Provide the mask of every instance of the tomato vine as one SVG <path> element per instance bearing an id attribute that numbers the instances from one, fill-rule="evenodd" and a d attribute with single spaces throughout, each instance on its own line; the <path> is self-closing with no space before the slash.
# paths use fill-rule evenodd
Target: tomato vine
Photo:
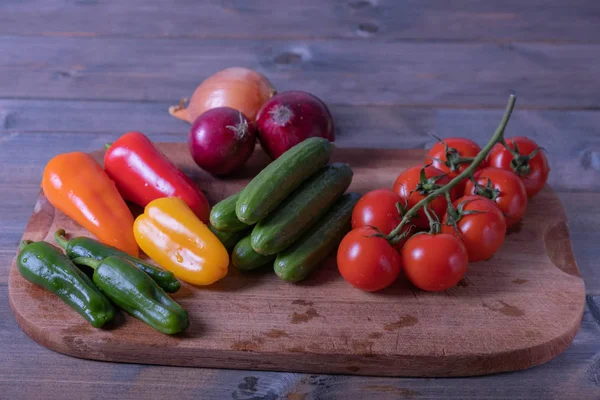
<path id="1" fill-rule="evenodd" d="M 396 228 L 389 233 L 386 238 L 392 245 L 400 241 L 405 237 L 401 233 L 405 225 L 411 222 L 409 221 L 416 216 L 419 209 L 424 208 L 427 213 L 427 206 L 436 198 L 440 196 L 444 196 L 449 200 L 450 191 L 466 178 L 471 178 L 479 165 L 483 162 L 496 143 L 505 143 L 504 138 L 504 132 L 513 110 L 516 100 L 516 95 L 510 95 L 502 118 L 496 130 L 488 143 L 482 149 L 473 160 L 470 165 L 448 183 L 441 187 L 437 188 L 407 211 Z M 434 224 L 434 229 L 437 228 L 437 224 Z M 450 207 L 452 203 L 448 200 Z"/>

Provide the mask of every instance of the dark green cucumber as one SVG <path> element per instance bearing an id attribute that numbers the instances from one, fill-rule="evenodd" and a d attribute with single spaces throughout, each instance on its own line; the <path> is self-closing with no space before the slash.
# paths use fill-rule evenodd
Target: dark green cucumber
<path id="1" fill-rule="evenodd" d="M 217 203 L 212 209 L 210 213 L 210 224 L 220 231 L 225 232 L 235 232 L 242 231 L 250 227 L 239 220 L 236 214 L 236 203 L 240 194 L 239 192 L 226 198 Z"/>
<path id="2" fill-rule="evenodd" d="M 253 230 L 251 236 L 251 244 L 256 252 L 266 255 L 279 253 L 291 245 L 327 212 L 328 208 L 344 193 L 352 181 L 353 172 L 349 165 L 344 163 L 334 163 L 322 169 L 305 182 L 295 191 L 273 212 L 266 218 L 258 223 Z"/>
<path id="3" fill-rule="evenodd" d="M 255 252 L 251 245 L 251 239 L 249 235 L 237 242 L 231 256 L 232 264 L 237 268 L 241 270 L 252 270 L 273 262 L 275 255 L 270 255 L 266 256 Z"/>
<path id="4" fill-rule="evenodd" d="M 250 233 L 249 228 L 243 231 L 233 232 L 224 232 L 217 229 L 209 223 L 208 227 L 224 246 L 226 248 L 227 252 L 231 252 L 235 246 L 239 241 Z"/>
<path id="5" fill-rule="evenodd" d="M 329 255 L 339 244 L 346 233 L 350 230 L 352 211 L 361 195 L 357 193 L 347 193 L 335 202 L 324 217 L 289 248 L 278 254 L 274 264 L 275 273 L 283 280 L 291 282 L 297 282 L 304 279 L 324 262 Z"/>
<path id="6" fill-rule="evenodd" d="M 333 146 L 328 140 L 321 138 L 309 138 L 288 150 L 277 159 L 264 168 L 241 192 L 236 204 L 236 214 L 239 220 L 249 225 L 257 223 L 268 215 L 291 193 L 304 181 L 326 165 L 329 161 Z"/>

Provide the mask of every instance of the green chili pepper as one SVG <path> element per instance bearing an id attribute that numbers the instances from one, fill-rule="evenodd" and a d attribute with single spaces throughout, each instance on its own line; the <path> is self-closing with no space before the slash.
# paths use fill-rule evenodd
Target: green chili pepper
<path id="1" fill-rule="evenodd" d="M 172 293 L 176 292 L 180 289 L 181 285 L 172 272 L 156 267 L 138 258 L 132 256 L 122 251 L 93 239 L 86 237 L 78 237 L 68 240 L 65 236 L 66 234 L 64 229 L 58 229 L 54 235 L 55 240 L 65 251 L 68 257 L 72 259 L 79 257 L 89 257 L 101 261 L 105 258 L 111 256 L 116 256 L 128 260 L 151 277 L 162 288 L 167 292 Z"/>
<path id="2" fill-rule="evenodd" d="M 21 243 L 17 263 L 18 268 L 22 276 L 30 282 L 42 287 L 58 296 L 87 320 L 96 328 L 100 328 L 114 317 L 115 309 L 110 302 L 86 275 L 73 264 L 71 260 L 57 248 L 46 242 L 34 242 L 27 240 Z"/>
<path id="3" fill-rule="evenodd" d="M 94 269 L 93 281 L 108 298 L 120 308 L 157 330 L 166 334 L 172 334 L 180 332 L 187 328 L 189 324 L 187 311 L 167 295 L 163 289 L 145 273 L 128 260 L 114 256 L 110 256 L 101 261 L 87 257 L 80 257 L 73 259 L 74 263 L 88 266 Z"/>

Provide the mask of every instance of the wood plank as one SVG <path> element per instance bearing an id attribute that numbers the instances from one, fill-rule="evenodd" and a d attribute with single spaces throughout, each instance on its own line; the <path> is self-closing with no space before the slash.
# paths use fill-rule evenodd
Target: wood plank
<path id="1" fill-rule="evenodd" d="M 0 182 L 0 203 L 3 209 L 0 213 L 1 228 L 0 231 L 0 261 L 4 262 L 8 261 L 11 262 L 15 255 L 21 237 L 27 222 L 27 215 L 33 211 L 34 204 L 31 200 L 31 195 L 39 191 L 39 185 L 5 185 Z M 0 266 L 0 285 L 8 283 L 8 269 Z"/>
<path id="2" fill-rule="evenodd" d="M 129 398 L 160 399 L 172 397 L 175 392 L 178 399 L 271 399 L 322 399 L 345 398 L 351 393 L 358 398 L 396 399 L 400 398 L 457 399 L 498 399 L 538 399 L 542 398 L 596 400 L 599 387 L 598 348 L 600 344 L 600 320 L 595 320 L 588 307 L 585 312 L 580 331 L 567 351 L 546 364 L 524 371 L 473 378 L 438 379 L 392 378 L 307 374 L 153 366 L 88 361 L 62 355 L 39 346 L 20 331 L 8 307 L 8 291 L 6 286 L 0 286 L 0 356 L 3 361 L 0 365 L 0 389 L 6 398 L 33 398 L 41 392 L 47 400 L 71 398 L 86 399 L 98 398 L 99 392 L 105 400 L 120 400 Z"/>
<path id="3" fill-rule="evenodd" d="M 23 0 L 0 2 L 0 34 L 64 36 L 122 36 L 220 38 L 275 38 L 296 39 L 341 38 L 371 38 L 387 40 L 450 40 L 596 42 L 600 36 L 599 6 L 597 2 L 582 0 L 566 2 L 560 0 L 532 1 L 507 0 L 500 3 L 481 0 L 463 0 L 459 8 L 445 0 L 415 0 L 399 2 L 392 0 L 341 0 L 331 1 L 307 0 L 300 2 L 289 0 L 272 1 L 262 0 L 247 2 L 214 0 L 201 2 L 190 0 L 177 0 L 166 3 L 159 0 L 132 0 L 124 2 L 115 2 L 52 0 Z"/>
<path id="4" fill-rule="evenodd" d="M 501 3 L 477 0 L 465 0 L 458 9 L 446 0 L 403 2 L 399 13 L 391 0 L 350 0 L 338 3 L 340 8 L 334 10 L 330 2 L 318 4 L 325 16 L 314 7 L 315 0 L 307 0 L 303 16 L 285 12 L 272 2 L 274 20 L 256 25 L 256 20 L 266 14 L 257 13 L 264 1 L 255 1 L 250 5 L 230 0 L 212 14 L 156 7 L 158 0 L 119 2 L 99 2 L 95 0 L 5 0 L 0 3 L 0 33 L 20 35 L 95 35 L 161 37 L 188 35 L 196 39 L 214 34 L 219 38 L 276 37 L 299 43 L 325 37 L 365 39 L 370 42 L 382 40 L 406 40 L 557 41 L 598 42 L 598 2 L 579 0 L 568 3 L 556 0 L 528 1 L 507 0 Z M 44 392 L 45 398 L 136 398 L 163 399 L 176 393 L 178 398 L 265 398 L 316 399 L 355 396 L 387 399 L 396 398 L 558 398 L 596 399 L 599 390 L 598 323 L 587 310 L 581 330 L 568 351 L 546 365 L 523 372 L 471 379 L 433 380 L 303 375 L 241 371 L 141 366 L 91 362 L 63 356 L 42 348 L 20 333 L 8 308 L 7 290 L 0 267 L 0 375 L 0 392 L 11 398 L 33 398 Z M 584 277 L 596 271 L 598 232 L 598 200 L 593 193 L 570 193 L 561 197 L 571 220 L 571 232 L 578 261 Z M 37 183 L 15 187 L 14 181 L 3 184 L 5 176 L 0 170 L 0 203 L 9 205 L 0 211 L 0 264 L 10 257 L 33 204 L 21 204 L 20 200 L 27 196 L 10 192 L 37 191 Z M 577 155 L 570 175 L 573 186 L 598 169 L 597 131 L 591 130 L 586 138 L 563 144 L 569 148 L 568 153 Z M 87 131 L 98 131 L 116 135 L 131 128 L 121 126 L 119 121 L 107 120 L 93 129 L 82 129 L 87 118 L 101 121 L 102 115 L 81 115 L 68 122 L 82 120 L 83 124 L 68 130 L 79 135 Z M 589 122 L 557 118 L 550 134 L 564 129 L 562 138 L 586 135 Z M 68 86 L 79 86 L 78 81 L 68 78 L 69 65 L 48 72 L 43 64 L 61 57 L 61 52 L 44 57 L 36 66 Z M 299 51 L 280 52 L 278 69 L 308 68 Z M 387 146 L 386 136 L 399 146 L 406 146 L 410 139 L 375 131 L 376 140 Z M 5 158 L 4 134 L 21 134 L 5 130 L 0 107 L 0 158 Z M 157 137 L 177 137 L 180 128 L 153 131 L 149 126 L 146 130 Z M 32 150 L 50 156 L 60 140 L 56 134 L 49 139 L 55 145 L 45 152 L 40 140 Z M 85 146 L 85 139 L 73 139 L 74 133 L 63 139 L 63 147 Z M 534 125 L 538 135 L 544 137 L 546 118 Z M 38 135 L 53 130 L 39 117 Z M 8 71 L 12 82 L 21 80 L 17 66 Z M 12 157 L 22 158 L 24 147 L 11 147 Z M 43 167 L 43 156 L 35 155 L 38 170 Z M 11 174 L 21 174 L 21 169 L 12 165 Z M 580 165 L 585 166 L 583 175 L 574 172 Z M 417 123 L 412 118 L 403 119 L 407 125 Z M 319 22 L 306 29 L 306 20 Z M 194 10 L 212 7 L 204 2 Z M 375 112 L 367 114 L 377 119 L 383 115 Z M 4 230 L 5 221 L 10 221 L 9 233 Z M 403 112 L 390 107 L 390 114 Z M 292 10 L 292 4 L 285 4 L 284 10 Z M 539 75 L 532 74 L 525 79 L 537 79 Z M 35 90 L 19 92 L 31 96 Z M 155 120 L 153 115 L 145 115 L 148 121 Z M 102 89 L 88 86 L 88 92 Z M 11 250 L 1 250 L 7 242 Z M 109 65 L 114 61 L 108 58 L 103 62 Z M 562 84 L 548 81 L 547 86 Z M 74 98 L 86 93 L 81 89 Z M 174 96 L 168 95 L 166 106 Z M 172 21 L 188 21 L 183 25 Z M 19 228 L 19 214 L 23 222 Z M 599 297 L 592 304 L 600 304 Z"/>
<path id="5" fill-rule="evenodd" d="M 600 270 L 599 266 L 600 254 L 600 249 L 598 245 L 600 242 L 600 231 L 598 228 L 600 225 L 600 193 L 576 193 L 570 192 L 558 194 L 567 212 L 568 223 L 572 242 L 578 265 L 586 283 L 586 292 L 589 294 L 600 296 Z"/>
<path id="6" fill-rule="evenodd" d="M 574 259 L 562 205 L 554 193 L 546 188 L 531 201 L 520 231 L 507 236 L 502 249 L 491 260 L 471 266 L 466 276 L 467 284 L 442 293 L 414 292 L 403 278 L 381 293 L 366 293 L 352 288 L 341 278 L 333 260 L 299 285 L 290 285 L 271 273 L 250 276 L 231 269 L 223 280 L 208 288 L 195 288 L 184 284 L 181 291 L 172 296 L 190 312 L 190 326 L 183 335 L 166 336 L 128 316 L 114 329 L 100 330 L 92 328 L 57 298 L 26 281 L 13 265 L 9 277 L 10 303 L 20 326 L 29 336 L 50 349 L 79 357 L 110 361 L 187 366 L 388 376 L 469 376 L 524 369 L 547 361 L 564 351 L 578 331 L 585 305 L 584 286 Z M 354 175 L 350 191 L 364 192 L 393 181 L 398 172 L 424 157 L 423 150 L 389 150 L 337 149 L 332 159 L 352 163 Z M 24 234 L 24 239 L 53 241 L 53 232 L 63 227 L 74 236 L 91 234 L 55 209 L 41 193 Z M 264 153 L 255 152 L 244 175 L 222 181 L 196 169 L 189 177 L 204 185 L 206 197 L 213 203 L 239 190 L 265 163 Z M 194 165 L 185 143 L 162 143 L 159 148 L 186 172 Z M 402 311 L 390 312 L 400 302 Z M 104 151 L 97 151 L 94 156 L 101 158 Z"/>
<path id="7" fill-rule="evenodd" d="M 44 164 L 55 154 L 75 150 L 92 151 L 115 139 L 126 131 L 135 130 L 142 131 L 158 141 L 186 141 L 190 126 L 167 114 L 168 103 L 120 102 L 102 101 L 0 100 L 0 137 L 0 142 L 7 152 L 0 154 L 0 176 L 5 175 L 6 182 L 23 183 L 37 183 Z M 435 141 L 431 132 L 443 138 L 455 135 L 467 137 L 483 145 L 495 129 L 502 114 L 501 110 L 472 110 L 440 108 L 347 106 L 333 104 L 331 108 L 336 124 L 337 144 L 342 147 L 395 148 L 429 148 Z M 552 169 L 548 183 L 556 190 L 600 191 L 600 111 L 530 110 L 516 108 L 507 129 L 507 137 L 521 135 L 530 136 L 546 149 Z M 13 156 L 24 148 L 29 150 L 28 163 L 23 166 L 20 159 Z"/>
<path id="8" fill-rule="evenodd" d="M 600 108 L 600 83 L 597 79 L 596 65 L 600 64 L 600 45 L 492 44 L 377 42 L 333 40 L 304 41 L 294 40 L 267 40 L 179 39 L 36 37 L 0 36 L 0 97 L 26 97 L 80 99 L 108 99 L 176 102 L 183 97 L 190 96 L 196 85 L 209 75 L 223 68 L 238 65 L 254 68 L 266 74 L 279 90 L 302 89 L 313 93 L 329 104 L 426 106 L 472 107 L 504 107 L 508 94 L 515 91 L 519 96 L 519 108 Z"/>

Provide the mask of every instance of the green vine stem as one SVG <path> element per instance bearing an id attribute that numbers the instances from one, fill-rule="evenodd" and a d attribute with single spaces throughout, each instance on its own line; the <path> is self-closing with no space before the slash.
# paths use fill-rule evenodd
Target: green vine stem
<path id="1" fill-rule="evenodd" d="M 416 204 L 406 212 L 398 226 L 392 231 L 389 234 L 386 238 L 391 244 L 395 244 L 403 239 L 400 233 L 405 225 L 414 217 L 421 208 L 427 205 L 434 199 L 441 195 L 445 196 L 465 178 L 471 177 L 479 165 L 487 156 L 495 144 L 504 142 L 504 131 L 512 113 L 516 100 L 516 96 L 511 94 L 508 99 L 508 103 L 500 123 L 491 139 L 483 148 L 474 159 L 472 163 L 462 172 L 453 179 L 447 184 L 433 191 L 427 196 Z"/>
<path id="2" fill-rule="evenodd" d="M 503 138 L 500 141 L 499 139 L 499 143 L 503 145 L 515 158 L 520 156 L 520 154 L 517 149 L 513 149 Z"/>

